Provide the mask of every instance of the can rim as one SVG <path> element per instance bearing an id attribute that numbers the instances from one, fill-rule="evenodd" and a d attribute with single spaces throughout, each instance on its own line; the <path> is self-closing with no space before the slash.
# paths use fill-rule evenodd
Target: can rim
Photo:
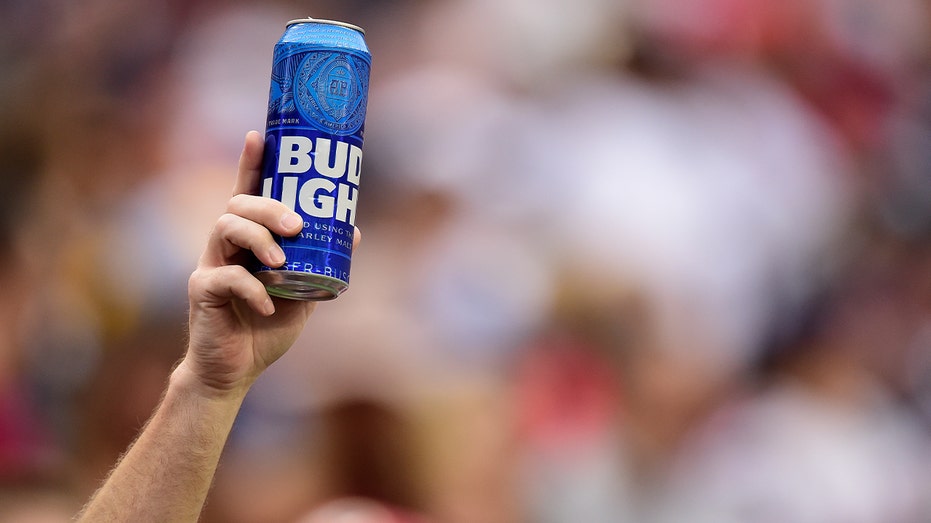
<path id="1" fill-rule="evenodd" d="M 287 22 L 286 28 L 296 24 L 305 23 L 316 23 L 334 25 L 351 29 L 359 32 L 363 35 L 365 34 L 365 30 L 359 26 L 345 22 L 307 17 L 306 18 L 294 19 Z"/>

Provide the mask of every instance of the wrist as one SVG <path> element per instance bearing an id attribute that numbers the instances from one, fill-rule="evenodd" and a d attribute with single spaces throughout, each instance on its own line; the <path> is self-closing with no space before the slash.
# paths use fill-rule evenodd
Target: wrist
<path id="1" fill-rule="evenodd" d="M 191 366 L 186 355 L 172 372 L 169 379 L 169 389 L 193 395 L 212 401 L 230 401 L 241 403 L 251 386 L 251 383 L 244 383 L 236 385 L 214 382 L 205 379 L 197 372 Z"/>

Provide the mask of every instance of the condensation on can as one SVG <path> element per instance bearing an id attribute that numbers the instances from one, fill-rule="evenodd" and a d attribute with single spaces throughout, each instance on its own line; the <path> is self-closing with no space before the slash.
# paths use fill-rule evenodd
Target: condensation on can
<path id="1" fill-rule="evenodd" d="M 294 238 L 275 237 L 288 261 L 280 268 L 259 265 L 255 274 L 271 295 L 291 299 L 320 301 L 334 299 L 348 288 L 359 177 L 361 172 L 362 148 L 371 56 L 364 41 L 364 29 L 339 21 L 306 18 L 287 21 L 285 32 L 275 47 L 272 69 L 265 137 L 265 150 L 262 170 L 261 195 L 282 201 L 304 218 L 304 229 Z"/>

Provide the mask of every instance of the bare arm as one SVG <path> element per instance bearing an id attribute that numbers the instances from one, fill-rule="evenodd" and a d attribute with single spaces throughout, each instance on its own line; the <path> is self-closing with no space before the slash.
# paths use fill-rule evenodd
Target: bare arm
<path id="1" fill-rule="evenodd" d="M 245 394 L 207 395 L 186 368 L 179 366 L 172 375 L 163 400 L 141 434 L 82 513 L 78 521 L 137 522 L 196 522 L 203 506 L 223 448 Z"/>
<path id="2" fill-rule="evenodd" d="M 189 281 L 190 319 L 190 339 L 186 355 L 172 373 L 164 397 L 146 427 L 78 517 L 78 521 L 139 522 L 193 522 L 198 519 L 228 435 L 245 396 L 255 379 L 291 347 L 314 308 L 314 303 L 271 299 L 261 283 L 239 264 L 250 249 L 268 266 L 281 266 L 285 258 L 269 231 L 285 236 L 296 234 L 302 227 L 300 217 L 275 200 L 252 196 L 258 184 L 263 144 L 260 135 L 254 131 L 247 134 L 233 196 L 210 236 L 207 247 Z"/>

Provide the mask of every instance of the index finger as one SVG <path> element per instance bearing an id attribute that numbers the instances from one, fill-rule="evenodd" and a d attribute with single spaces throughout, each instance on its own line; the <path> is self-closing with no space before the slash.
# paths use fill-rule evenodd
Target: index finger
<path id="1" fill-rule="evenodd" d="M 245 136 L 244 145 L 239 161 L 237 179 L 234 186 L 233 192 L 233 196 L 240 194 L 248 194 L 253 195 L 258 193 L 264 146 L 264 142 L 259 132 L 251 129 Z"/>

